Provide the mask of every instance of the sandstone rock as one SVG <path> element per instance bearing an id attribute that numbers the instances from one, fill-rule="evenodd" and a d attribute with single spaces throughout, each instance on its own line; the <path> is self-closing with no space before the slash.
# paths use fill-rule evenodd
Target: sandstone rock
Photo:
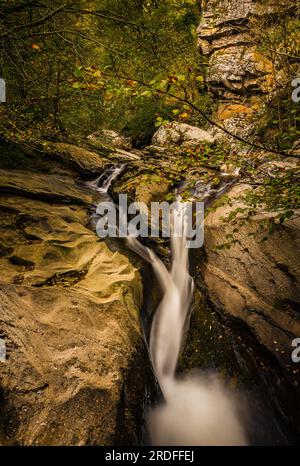
<path id="1" fill-rule="evenodd" d="M 136 174 L 133 178 L 129 177 L 125 177 L 124 181 L 123 181 L 115 186 L 114 191 L 115 195 L 126 193 L 130 197 L 131 201 L 144 203 L 149 207 L 151 202 L 157 202 L 162 200 L 169 191 L 170 187 L 170 183 L 166 180 L 157 180 L 156 182 L 156 177 L 146 174 Z"/>
<path id="2" fill-rule="evenodd" d="M 88 205 L 93 203 L 94 199 L 94 194 L 75 184 L 74 179 L 69 175 L 62 175 L 34 173 L 29 171 L 21 170 L 0 170 L 0 192 L 5 193 L 24 195 L 26 197 L 39 199 L 51 202 L 51 201 L 59 203 L 70 203 L 82 205 Z"/>
<path id="3" fill-rule="evenodd" d="M 224 93 L 224 90 L 228 89 L 242 96 L 246 94 L 250 95 L 253 93 L 266 94 L 273 89 L 267 85 L 273 82 L 265 80 L 267 73 L 271 75 L 273 70 L 272 63 L 265 57 L 257 52 L 253 46 L 248 48 L 237 46 L 227 46 L 227 47 L 217 51 L 213 55 L 210 62 L 209 73 L 207 77 L 207 82 L 211 87 L 221 98 Z M 222 84 L 223 88 L 219 86 Z"/>
<path id="4" fill-rule="evenodd" d="M 297 140 L 293 145 L 293 150 L 297 150 L 300 149 L 300 140 Z"/>
<path id="5" fill-rule="evenodd" d="M 198 31 L 200 51 L 209 57 L 209 63 L 206 81 L 210 90 L 222 105 L 226 104 L 241 105 L 248 107 L 251 111 L 242 113 L 237 116 L 227 112 L 226 117 L 222 119 L 224 126 L 230 131 L 245 137 L 250 137 L 253 130 L 252 122 L 248 119 L 259 109 L 263 109 L 269 95 L 277 90 L 282 83 L 282 71 L 280 67 L 276 68 L 269 58 L 259 50 L 256 44 L 255 32 L 252 20 L 259 18 L 263 18 L 280 13 L 284 14 L 284 6 L 273 0 L 268 0 L 264 2 L 258 2 L 254 0 L 226 0 L 222 2 L 218 0 L 207 0 L 203 6 L 204 12 Z M 258 100 L 253 108 L 251 100 L 254 95 Z"/>
<path id="6" fill-rule="evenodd" d="M 0 360 L 0 444 L 39 445 L 106 445 L 139 442 L 135 413 L 143 396 L 145 357 L 139 322 L 139 313 L 142 297 L 142 288 L 139 274 L 126 257 L 117 252 L 113 252 L 87 226 L 89 208 L 95 196 L 75 185 L 71 176 L 63 178 L 16 171 L 8 171 L 0 176 L 0 186 L 3 191 L 0 202 L 0 338 L 6 349 L 6 361 Z"/>
<path id="7" fill-rule="evenodd" d="M 65 165 L 75 169 L 82 174 L 95 174 L 104 169 L 110 162 L 95 152 L 90 151 L 78 146 L 70 144 L 62 143 L 47 143 L 46 149 L 47 151 L 47 156 L 50 160 L 53 159 L 59 160 L 61 162 Z"/>
<path id="8" fill-rule="evenodd" d="M 108 159 L 115 162 L 120 161 L 125 161 L 129 160 L 132 161 L 136 160 L 140 160 L 142 155 L 141 151 L 135 148 L 133 150 L 131 142 L 126 142 L 127 138 L 112 131 L 108 131 L 108 133 L 112 133 L 116 135 L 115 138 L 113 136 L 109 137 L 105 136 L 106 131 L 102 131 L 88 136 L 88 142 L 90 146 L 98 150 Z"/>
<path id="9" fill-rule="evenodd" d="M 299 157 L 300 159 L 300 140 L 297 140 L 293 145 L 293 146 L 290 152 L 291 155 L 295 155 Z"/>
<path id="10" fill-rule="evenodd" d="M 240 104 L 221 104 L 218 109 L 218 119 L 221 121 L 236 117 L 236 116 L 245 115 L 251 113 L 251 109 L 248 106 Z"/>
<path id="11" fill-rule="evenodd" d="M 95 147 L 101 148 L 103 146 L 109 146 L 114 148 L 121 149 L 129 152 L 132 148 L 132 142 L 130 138 L 123 135 L 115 131 L 111 130 L 100 130 L 88 136 L 88 140 L 90 144 L 91 144 Z"/>
<path id="12" fill-rule="evenodd" d="M 291 363 L 291 341 L 300 335 L 299 311 L 300 307 L 300 274 L 299 259 L 295 251 L 299 251 L 300 243 L 300 220 L 296 217 L 278 228 L 267 240 L 262 240 L 268 234 L 259 228 L 260 223 L 274 214 L 262 212 L 244 223 L 236 225 L 223 219 L 238 207 L 243 207 L 242 196 L 251 188 L 247 185 L 237 185 L 227 194 L 231 200 L 231 204 L 218 208 L 207 216 L 205 223 L 205 260 L 202 271 L 204 281 L 212 301 L 222 312 L 246 323 L 251 332 L 255 335 L 259 343 L 265 347 L 279 363 L 287 378 L 293 385 L 297 378 Z M 223 245 L 232 236 L 236 241 L 230 249 L 217 250 L 217 246 Z"/>
<path id="13" fill-rule="evenodd" d="M 130 152 L 120 149 L 115 148 L 117 149 L 115 149 L 109 153 L 108 157 L 116 161 L 124 161 L 128 160 L 132 161 L 141 159 L 141 152 L 137 150 L 132 151 Z"/>
<path id="14" fill-rule="evenodd" d="M 183 123 L 174 122 L 160 127 L 153 137 L 152 142 L 153 146 L 183 145 L 197 145 L 203 143 L 214 144 L 214 138 L 208 132 L 196 127 Z"/>

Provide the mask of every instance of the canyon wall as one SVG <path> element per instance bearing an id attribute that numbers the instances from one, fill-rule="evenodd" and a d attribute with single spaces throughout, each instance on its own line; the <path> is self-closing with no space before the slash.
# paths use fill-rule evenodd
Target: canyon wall
<path id="1" fill-rule="evenodd" d="M 208 59 L 208 67 L 206 81 L 210 91 L 218 102 L 217 115 L 218 119 L 228 129 L 243 135 L 251 134 L 255 117 L 270 97 L 285 81 L 287 77 L 277 54 L 261 46 L 262 34 L 273 29 L 278 16 L 291 14 L 297 7 L 289 1 L 282 2 L 277 0 L 258 1 L 254 0 L 210 0 L 202 2 L 203 15 L 198 29 L 199 45 L 200 52 Z"/>

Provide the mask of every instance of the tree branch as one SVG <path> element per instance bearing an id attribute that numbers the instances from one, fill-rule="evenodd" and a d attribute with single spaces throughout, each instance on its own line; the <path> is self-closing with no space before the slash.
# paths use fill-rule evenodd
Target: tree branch
<path id="1" fill-rule="evenodd" d="M 12 33 L 14 33 L 24 29 L 27 29 L 38 26 L 46 22 L 46 21 L 54 16 L 66 8 L 66 5 L 63 5 L 52 11 L 43 17 L 37 20 L 27 24 L 21 25 L 13 29 L 12 31 L 3 33 L 1 35 L 1 39 L 10 38 Z"/>
<path id="2" fill-rule="evenodd" d="M 153 89 L 151 85 L 140 80 L 135 79 L 118 75 L 103 73 L 101 73 L 105 76 L 112 77 L 126 81 L 131 81 L 141 85 L 153 91 L 162 95 L 166 95 L 175 99 L 180 102 L 184 103 L 200 114 L 207 122 L 221 130 L 228 135 L 236 140 L 245 144 L 255 149 L 260 150 L 282 156 L 286 157 L 290 157 L 300 159 L 300 156 L 291 154 L 273 149 L 267 147 L 262 145 L 251 142 L 242 137 L 237 135 L 226 129 L 226 128 L 215 121 L 208 115 L 194 104 L 188 100 L 184 98 L 179 97 L 167 91 L 157 89 Z"/>
<path id="3" fill-rule="evenodd" d="M 104 19 L 109 20 L 127 25 L 137 28 L 142 29 L 150 33 L 150 34 L 154 34 L 152 31 L 145 26 L 131 21 L 125 20 L 125 19 L 118 16 L 111 15 L 113 14 L 108 15 L 100 11 L 96 11 L 83 9 L 71 8 L 67 8 L 66 11 L 72 13 L 78 13 L 86 15 L 91 15 Z"/>

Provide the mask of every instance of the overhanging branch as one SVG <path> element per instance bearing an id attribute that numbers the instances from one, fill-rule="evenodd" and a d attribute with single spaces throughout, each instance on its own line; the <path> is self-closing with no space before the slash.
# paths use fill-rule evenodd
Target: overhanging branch
<path id="1" fill-rule="evenodd" d="M 188 100 L 166 91 L 158 89 L 154 89 L 151 85 L 140 80 L 127 77 L 119 75 L 115 75 L 106 73 L 101 73 L 104 75 L 109 77 L 113 77 L 122 80 L 127 81 L 131 81 L 141 85 L 153 91 L 162 95 L 166 95 L 177 100 L 178 101 L 184 103 L 197 112 L 210 124 L 219 129 L 231 137 L 255 149 L 264 151 L 272 153 L 278 155 L 286 157 L 292 157 L 300 160 L 300 156 L 291 154 L 266 147 L 266 146 L 254 143 L 243 138 L 233 133 L 215 121 L 208 115 L 194 104 Z"/>

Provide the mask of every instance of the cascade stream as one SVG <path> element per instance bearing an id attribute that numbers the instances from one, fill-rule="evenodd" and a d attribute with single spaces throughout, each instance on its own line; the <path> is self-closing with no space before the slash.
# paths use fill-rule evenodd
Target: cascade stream
<path id="1" fill-rule="evenodd" d="M 163 396 L 163 403 L 151 410 L 148 416 L 148 428 L 152 445 L 246 445 L 247 441 L 243 428 L 238 418 L 234 397 L 222 383 L 216 375 L 196 374 L 188 375 L 179 379 L 176 375 L 176 370 L 181 349 L 184 342 L 186 329 L 189 319 L 190 306 L 193 297 L 194 283 L 189 271 L 189 250 L 187 246 L 187 222 L 184 204 L 178 200 L 173 211 L 173 221 L 181 225 L 182 236 L 171 235 L 171 264 L 170 271 L 153 250 L 143 245 L 137 238 L 130 236 L 126 240 L 130 248 L 145 260 L 150 263 L 158 281 L 161 285 L 163 297 L 155 313 L 151 327 L 150 340 L 148 347 L 152 366 Z M 87 185 L 106 196 L 112 183 L 124 169 L 123 165 L 108 170 L 94 181 Z M 205 197 L 209 198 L 209 186 L 203 186 Z M 221 192 L 228 186 L 228 180 L 224 174 L 225 179 Z M 213 197 L 218 194 L 212 191 Z M 201 187 L 197 186 L 198 192 Z"/>

